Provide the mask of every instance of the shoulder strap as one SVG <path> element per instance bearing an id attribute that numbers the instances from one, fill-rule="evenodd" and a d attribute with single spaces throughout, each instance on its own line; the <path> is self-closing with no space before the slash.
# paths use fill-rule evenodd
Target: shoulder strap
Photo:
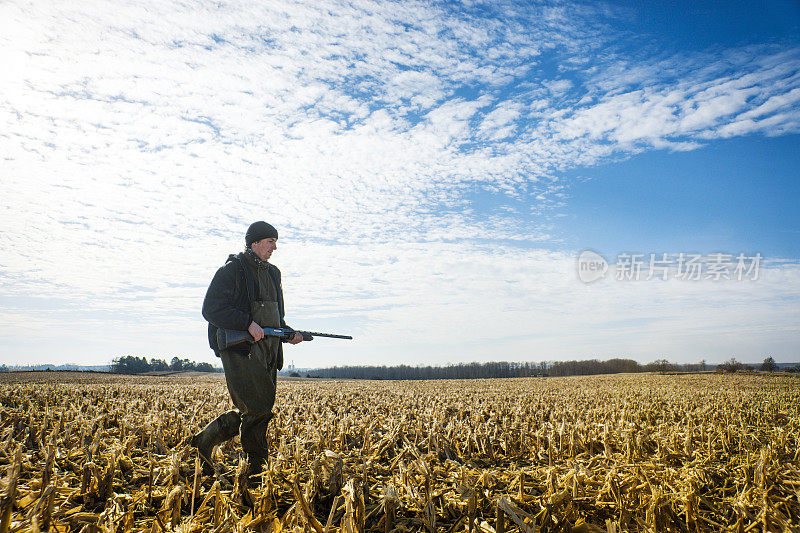
<path id="1" fill-rule="evenodd" d="M 230 255 L 226 262 L 229 262 L 235 259 L 239 264 L 242 269 L 244 275 L 247 292 L 249 301 L 252 302 L 256 300 L 255 295 L 255 281 L 252 277 L 250 270 L 240 256 L 241 255 Z"/>
<path id="2" fill-rule="evenodd" d="M 274 265 L 270 265 L 269 272 L 269 276 L 276 289 L 277 299 L 281 320 L 283 323 L 283 318 L 285 313 L 284 306 L 283 296 L 281 283 L 278 278 L 279 274 L 279 270 Z"/>
<path id="3" fill-rule="evenodd" d="M 280 283 L 277 278 L 277 267 L 270 264 L 268 270 L 269 277 L 273 284 L 275 288 L 277 293 L 281 293 L 281 287 Z"/>

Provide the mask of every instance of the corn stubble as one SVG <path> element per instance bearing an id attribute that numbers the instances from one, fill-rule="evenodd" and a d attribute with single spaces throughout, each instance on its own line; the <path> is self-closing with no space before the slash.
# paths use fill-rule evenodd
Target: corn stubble
<path id="1" fill-rule="evenodd" d="M 0 387 L 0 463 L 3 473 L 0 489 L 0 533 L 38 531 L 135 532 L 263 531 L 358 532 L 514 532 L 733 531 L 742 533 L 800 531 L 800 380 L 785 376 L 661 375 L 625 375 L 606 377 L 416 382 L 281 381 L 275 417 L 269 428 L 270 461 L 259 484 L 251 482 L 237 441 L 216 450 L 217 474 L 204 477 L 189 437 L 229 405 L 223 378 L 135 377 L 30 374 L 4 377 Z"/>

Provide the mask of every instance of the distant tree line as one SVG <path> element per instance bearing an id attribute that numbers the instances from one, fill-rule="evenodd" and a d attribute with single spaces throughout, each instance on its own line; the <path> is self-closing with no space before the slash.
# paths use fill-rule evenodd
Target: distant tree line
<path id="1" fill-rule="evenodd" d="M 182 359 L 178 357 L 173 357 L 169 364 L 165 360 L 161 359 L 152 358 L 148 361 L 145 357 L 124 356 L 113 359 L 111 367 L 112 372 L 123 374 L 137 374 L 158 371 L 187 371 L 210 372 L 222 372 L 222 368 L 216 368 L 209 363 L 205 362 L 198 363 L 187 359 Z"/>
<path id="2" fill-rule="evenodd" d="M 587 361 L 560 361 L 551 363 L 519 362 L 506 362 L 466 363 L 443 366 L 342 366 L 320 369 L 309 372 L 309 377 L 352 379 L 376 379 L 399 380 L 432 379 L 465 379 L 580 375 L 629 372 L 640 372 L 649 370 L 648 365 L 643 366 L 633 360 L 625 359 L 614 359 L 606 361 L 591 360 Z"/>
<path id="3" fill-rule="evenodd" d="M 354 379 L 376 379 L 399 380 L 428 379 L 459 379 L 499 377 L 522 377 L 542 375 L 543 369 L 534 363 L 496 362 L 485 363 L 464 363 L 456 365 L 438 366 L 411 366 L 407 365 L 393 366 L 339 366 L 311 371 L 312 377 Z"/>
<path id="4" fill-rule="evenodd" d="M 690 364 L 674 364 L 664 359 L 660 359 L 643 365 L 632 359 L 615 358 L 602 361 L 596 359 L 576 361 L 532 362 L 504 362 L 466 363 L 443 366 L 337 366 L 309 371 L 306 377 L 348 379 L 367 379 L 406 380 L 429 379 L 463 379 L 587 375 L 648 372 L 700 372 L 714 369 L 724 372 L 751 371 L 755 369 L 751 366 L 744 365 L 733 358 L 729 361 L 716 366 L 707 364 L 705 360 Z M 773 372 L 778 369 L 773 357 L 768 357 L 758 370 Z M 786 369 L 791 372 L 800 370 L 799 368 Z"/>

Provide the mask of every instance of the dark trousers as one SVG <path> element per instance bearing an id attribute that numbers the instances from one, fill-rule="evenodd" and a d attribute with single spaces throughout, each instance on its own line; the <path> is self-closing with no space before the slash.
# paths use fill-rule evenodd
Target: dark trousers
<path id="1" fill-rule="evenodd" d="M 272 417 L 272 408 L 275 401 L 277 370 L 274 364 L 265 362 L 257 357 L 240 355 L 236 353 L 223 351 L 220 355 L 223 365 L 228 390 L 236 409 L 222 414 L 206 426 L 196 438 L 198 442 L 210 452 L 214 447 L 240 434 L 243 449 L 247 455 L 251 465 L 257 469 L 266 461 L 268 451 L 266 439 L 267 424 Z"/>
<path id="2" fill-rule="evenodd" d="M 221 356 L 228 390 L 234 404 L 239 412 L 241 419 L 240 432 L 242 447 L 252 461 L 266 459 L 267 453 L 266 431 L 268 422 L 271 418 L 276 392 L 277 369 L 274 365 L 266 364 L 257 358 L 244 356 L 230 352 L 221 352 Z"/>

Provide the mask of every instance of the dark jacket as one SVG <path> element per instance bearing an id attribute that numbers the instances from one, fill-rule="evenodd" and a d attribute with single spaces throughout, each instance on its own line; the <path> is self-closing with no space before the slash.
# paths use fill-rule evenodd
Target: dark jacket
<path id="1" fill-rule="evenodd" d="M 257 277 L 250 272 L 243 253 L 235 255 L 230 255 L 225 265 L 218 269 L 208 288 L 203 304 L 202 315 L 209 322 L 208 333 L 210 346 L 218 357 L 219 353 L 216 337 L 217 328 L 247 331 L 252 319 L 250 311 L 250 303 L 259 292 Z M 269 272 L 276 288 L 281 327 L 289 329 L 284 320 L 285 313 L 280 270 L 270 263 Z M 233 346 L 231 350 L 247 356 L 249 350 L 249 344 Z M 278 368 L 282 368 L 282 357 L 279 357 Z"/>

